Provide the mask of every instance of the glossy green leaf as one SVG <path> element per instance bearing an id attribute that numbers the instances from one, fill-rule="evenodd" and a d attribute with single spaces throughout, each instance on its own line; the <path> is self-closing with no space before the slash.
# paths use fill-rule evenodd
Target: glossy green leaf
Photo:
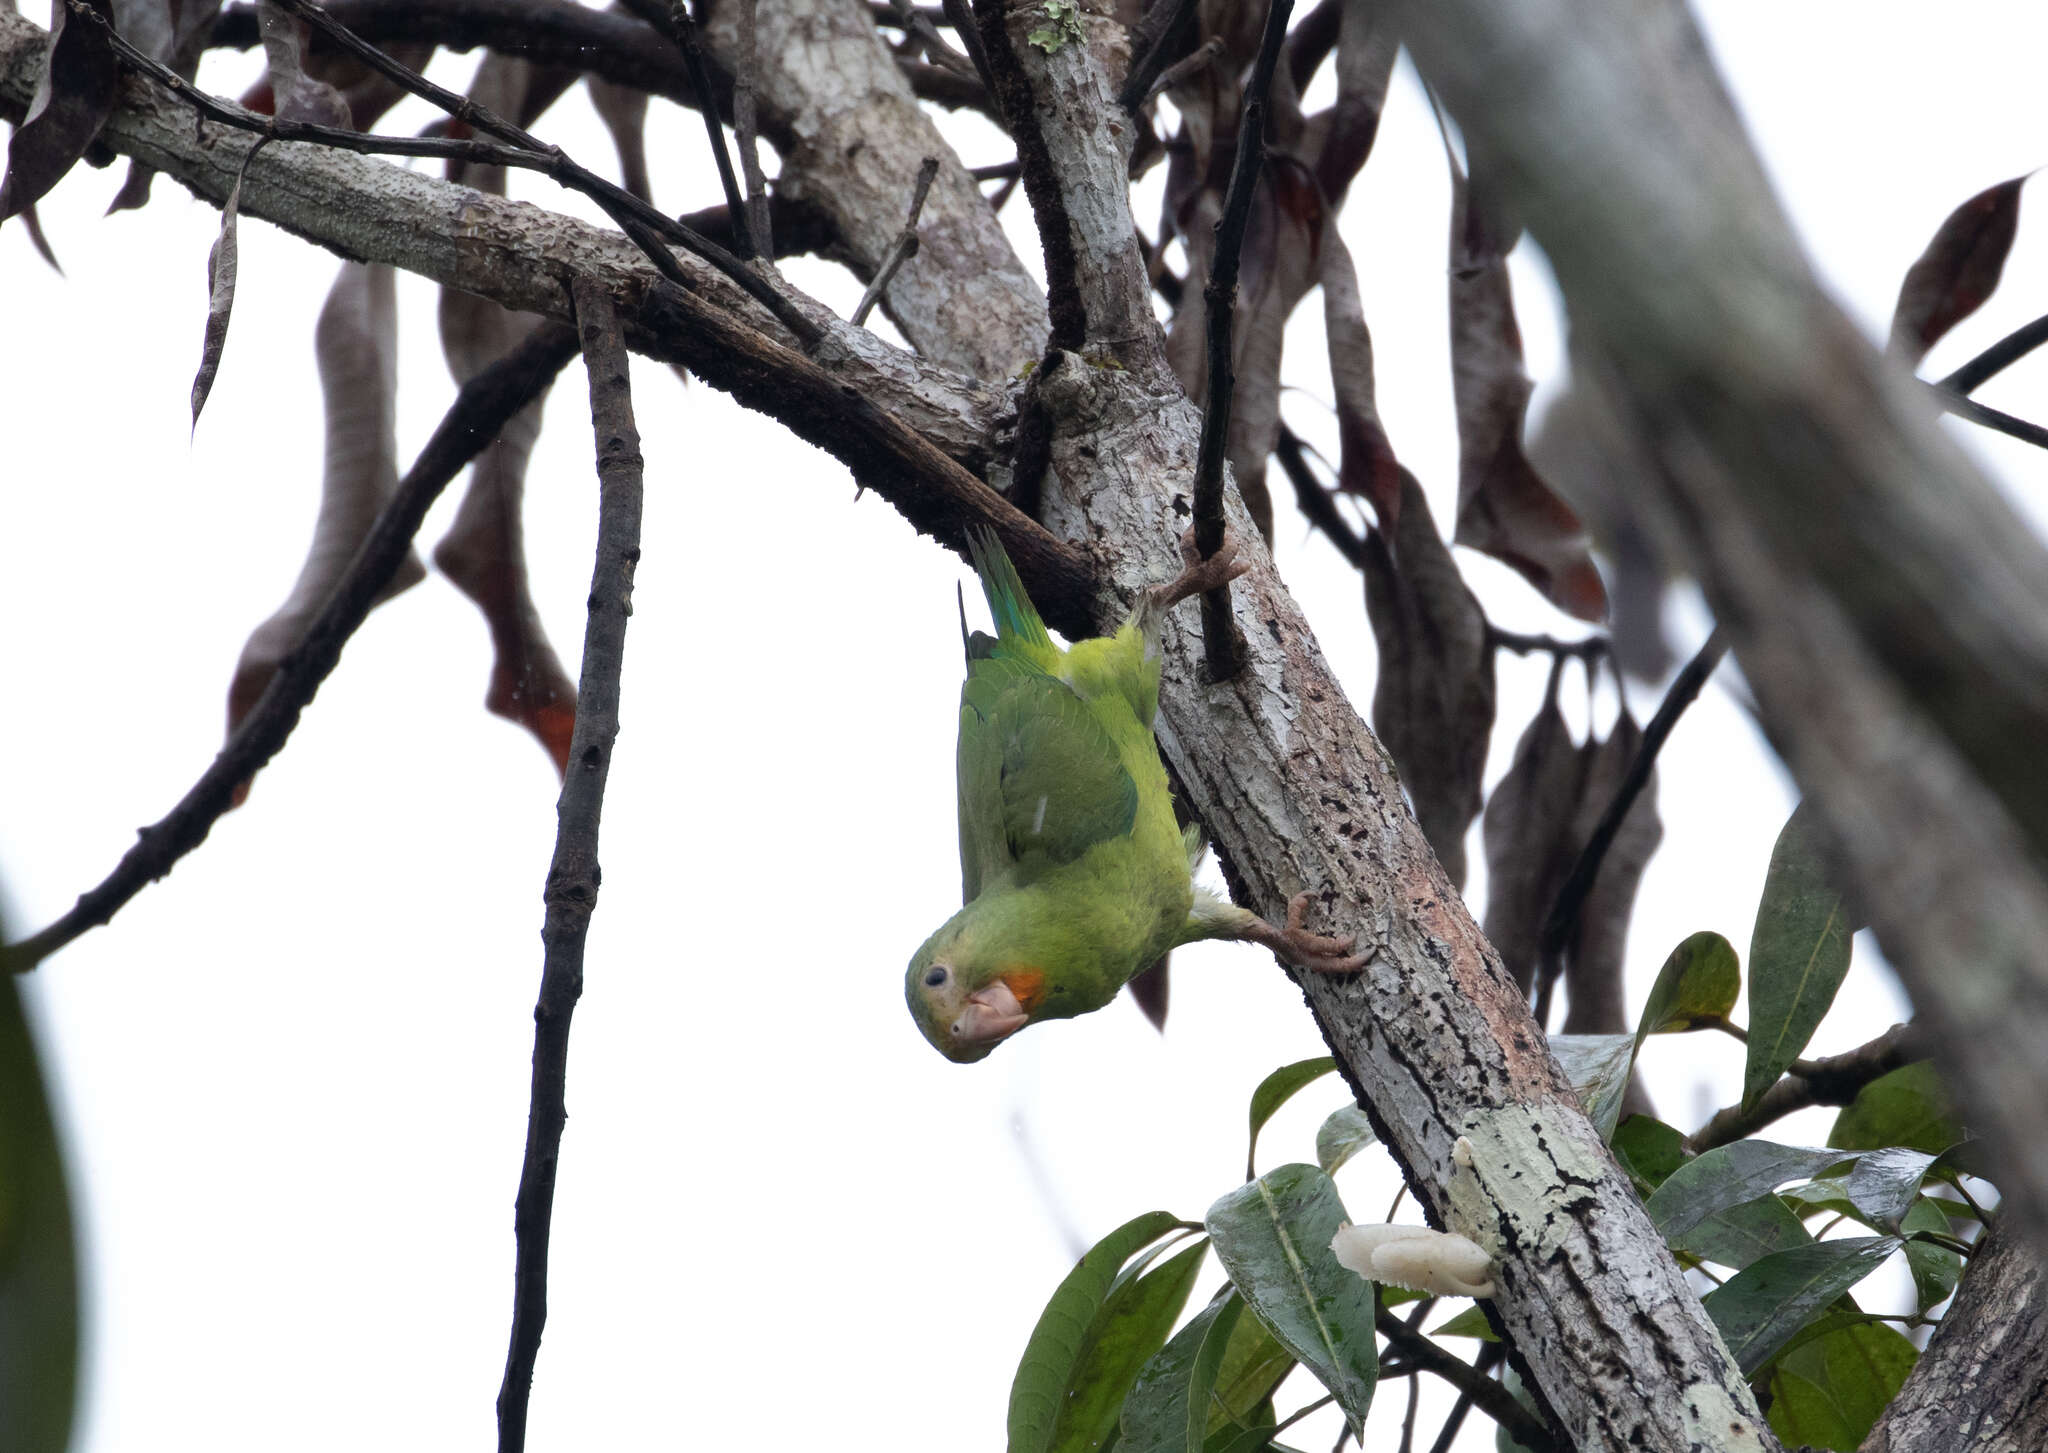
<path id="1" fill-rule="evenodd" d="M 1261 1130 L 1282 1105 L 1301 1089 L 1334 1070 L 1337 1062 L 1330 1056 L 1319 1056 L 1284 1066 L 1272 1072 L 1255 1088 L 1249 1105 L 1249 1138 L 1246 1167 L 1246 1180 L 1254 1179 L 1256 1143 Z"/>
<path id="2" fill-rule="evenodd" d="M 1777 1195 L 1767 1195 L 1714 1213 L 1671 1242 L 1674 1249 L 1687 1252 L 1707 1261 L 1739 1271 L 1770 1254 L 1811 1243 L 1813 1238 L 1793 1210 Z"/>
<path id="3" fill-rule="evenodd" d="M 1233 1290 L 1206 1306 L 1145 1365 L 1123 1406 L 1117 1453 L 1202 1453 L 1211 1399 L 1226 1346 L 1244 1307 L 1243 1299 Z"/>
<path id="4" fill-rule="evenodd" d="M 1297 1362 L 1260 1318 L 1255 1315 L 1239 1318 L 1227 1344 L 1216 1382 L 1207 1432 L 1211 1442 L 1226 1430 L 1257 1425 L 1263 1413 L 1270 1414 L 1270 1399 Z M 1274 1419 L 1267 1415 L 1265 1420 L 1269 1428 Z"/>
<path id="5" fill-rule="evenodd" d="M 1076 1371 L 1081 1349 L 1125 1262 L 1136 1252 L 1185 1224 L 1167 1212 L 1142 1214 L 1114 1230 L 1088 1251 L 1054 1291 L 1028 1341 L 1013 1382 L 1008 1412 L 1008 1453 L 1047 1453 Z"/>
<path id="6" fill-rule="evenodd" d="M 1288 1351 L 1317 1376 L 1354 1424 L 1362 1427 L 1378 1375 L 1372 1284 L 1338 1264 L 1329 1244 L 1347 1217 L 1333 1183 L 1318 1167 L 1296 1164 L 1282 1167 L 1220 1198 L 1205 1218 L 1218 1255 L 1236 1287 Z"/>
<path id="7" fill-rule="evenodd" d="M 1712 1149 L 1674 1169 L 1646 1202 L 1646 1209 L 1667 1240 L 1675 1240 L 1718 1211 L 1753 1200 L 1792 1178 L 1809 1175 L 1847 1158 L 1841 1152 L 1785 1146 L 1751 1138 Z"/>
<path id="8" fill-rule="evenodd" d="M 1363 1109 L 1353 1104 L 1341 1107 L 1325 1119 L 1316 1136 L 1316 1152 L 1318 1163 L 1326 1174 L 1332 1175 L 1359 1151 L 1377 1140 Z"/>
<path id="9" fill-rule="evenodd" d="M 1548 1045 L 1579 1096 L 1583 1110 L 1604 1139 L 1616 1129 L 1633 1062 L 1635 1039 L 1627 1034 L 1579 1035 L 1551 1034 Z"/>
<path id="10" fill-rule="evenodd" d="M 1902 1245 L 1899 1238 L 1889 1236 L 1822 1241 L 1782 1251 L 1760 1259 L 1705 1297 L 1702 1302 L 1746 1376 L 1753 1375 L 1795 1334 Z"/>
<path id="11" fill-rule="evenodd" d="M 74 1234 L 65 1168 L 18 980 L 9 974 L 0 990 L 0 1446 L 26 1453 L 62 1453 L 69 1441 L 75 1402 L 79 1348 L 78 1283 Z"/>
<path id="12" fill-rule="evenodd" d="M 1925 1312 L 1953 1294 L 1963 1268 L 1963 1259 L 1958 1253 L 1937 1245 L 1908 1239 L 1905 1249 L 1905 1256 L 1914 1283 L 1919 1310 Z M 1953 1235 L 1952 1224 L 1938 1199 L 1923 1197 L 1902 1217 L 1899 1229 L 1907 1237 L 1924 1230 Z"/>
<path id="13" fill-rule="evenodd" d="M 1847 1194 L 1867 1223 L 1887 1232 L 1897 1230 L 1899 1222 L 1919 1195 L 1921 1183 L 1935 1156 L 1928 1152 L 1900 1147 L 1891 1147 L 1862 1153 L 1842 1181 Z"/>
<path id="14" fill-rule="evenodd" d="M 1268 1403 L 1259 1420 L 1247 1426 L 1229 1425 L 1211 1434 L 1203 1446 L 1202 1453 L 1265 1453 L 1277 1428 L 1277 1419 Z M 1257 1319 L 1252 1317 L 1240 1318 L 1239 1326 Z"/>
<path id="15" fill-rule="evenodd" d="M 1748 1107 L 1798 1058 L 1832 1002 L 1850 963 L 1851 927 L 1842 897 L 1829 880 L 1812 815 L 1803 804 L 1788 820 L 1775 844 L 1750 946 L 1749 1023 L 1743 1102 Z"/>
<path id="16" fill-rule="evenodd" d="M 1896 1069 L 1864 1086 L 1838 1116 L 1826 1143 L 1845 1149 L 1868 1149 L 1896 1146 L 1940 1154 L 1964 1138 L 1954 1117 L 1951 1101 L 1932 1062 L 1921 1061 Z"/>
<path id="17" fill-rule="evenodd" d="M 1207 1253 L 1207 1241 L 1202 1238 L 1147 1274 L 1122 1280 L 1109 1293 L 1083 1339 L 1058 1412 L 1050 1447 L 1053 1453 L 1097 1453 L 1116 1429 L 1123 1404 L 1142 1368 L 1164 1345 L 1184 1307 Z"/>
<path id="18" fill-rule="evenodd" d="M 1912 1343 L 1896 1329 L 1873 1322 L 1835 1329 L 1787 1352 L 1772 1370 L 1769 1382 L 1771 1427 L 1788 1447 L 1804 1446 L 1855 1453 L 1914 1366 L 1918 1354 Z"/>
<path id="19" fill-rule="evenodd" d="M 1639 1192 L 1646 1195 L 1662 1184 L 1687 1158 L 1685 1138 L 1677 1129 L 1648 1115 L 1635 1114 L 1621 1121 L 1611 1139 L 1610 1146 L 1618 1161 L 1635 1182 Z"/>
<path id="20" fill-rule="evenodd" d="M 1704 930 L 1686 937 L 1667 957 L 1650 992 L 1634 1038 L 1637 1048 L 1649 1034 L 1688 1030 L 1728 1017 L 1740 994 L 1740 969 L 1735 949 L 1721 934 Z"/>
<path id="21" fill-rule="evenodd" d="M 1432 1329 L 1430 1336 L 1464 1336 L 1490 1342 L 1499 1340 L 1482 1309 L 1476 1303 Z"/>

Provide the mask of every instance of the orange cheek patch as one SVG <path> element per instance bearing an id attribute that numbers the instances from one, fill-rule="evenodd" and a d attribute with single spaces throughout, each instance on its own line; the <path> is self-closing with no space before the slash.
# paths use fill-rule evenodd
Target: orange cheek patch
<path id="1" fill-rule="evenodd" d="M 1023 1009 L 1028 1013 L 1034 1012 L 1043 993 L 1045 976 L 1042 971 L 1034 968 L 1025 968 L 1008 971 L 999 976 L 1015 996 Z"/>

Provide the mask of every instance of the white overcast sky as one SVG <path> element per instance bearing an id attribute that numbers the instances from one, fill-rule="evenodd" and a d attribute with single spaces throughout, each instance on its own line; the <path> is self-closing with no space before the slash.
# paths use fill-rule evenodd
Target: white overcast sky
<path id="1" fill-rule="evenodd" d="M 532 1407 L 534 1448 L 789 1444 L 869 1432 L 911 1449 L 998 1449 L 1014 1361 L 1072 1246 L 1156 1206 L 1195 1218 L 1242 1173 L 1244 1099 L 1266 1070 L 1323 1049 L 1295 989 L 1256 949 L 1207 945 L 1177 955 L 1171 1031 L 1160 1038 L 1128 1004 L 1028 1034 L 976 1068 L 948 1065 L 921 1043 L 901 1005 L 901 966 L 957 901 L 952 772 L 959 566 L 821 455 L 709 389 L 636 367 L 649 491 L 586 994 L 575 1024 L 547 1330 Z M 482 711 L 488 643 L 470 605 L 434 577 L 375 614 L 252 799 L 173 875 L 33 976 L 29 998 L 53 1061 L 78 1184 L 90 1324 L 80 1449 L 487 1447 L 504 1349 L 554 773 L 528 737 Z M 121 172 L 79 170 L 41 208 L 68 277 L 48 272 L 17 225 L 0 228 L 0 405 L 10 460 L 0 514 L 0 879 L 16 936 L 54 917 L 181 794 L 219 746 L 225 688 L 245 636 L 287 593 L 311 528 L 322 440 L 309 336 L 334 260 L 251 219 L 227 358 L 195 440 L 186 415 L 217 213 L 163 179 L 147 212 L 100 219 Z M 2037 74 L 2048 18 L 2026 0 L 1957 6 L 1721 1 L 1703 7 L 1710 39 L 1819 268 L 1853 316 L 1880 336 L 1903 271 L 1957 202 L 2048 158 Z M 1405 65 L 1343 227 L 1360 266 L 1390 434 L 1447 521 L 1456 477 L 1442 283 L 1448 194 L 1435 127 Z M 1770 845 L 1792 801 L 1784 778 L 1729 695 L 1712 688 L 1686 718 L 1662 761 L 1664 844 L 1645 881 L 1629 949 L 1635 1003 L 1673 943 L 1707 927 L 1745 947 Z M 540 605 L 573 672 L 595 524 L 585 386 L 574 365 L 552 398 L 526 515 Z M 1276 553 L 1357 703 L 1369 701 L 1375 659 L 1355 576 L 1282 504 Z M 1933 355 L 1939 372 L 2048 306 L 2048 230 L 2030 196 L 2002 291 Z M 401 462 L 408 462 L 451 398 L 426 283 L 401 279 Z M 1738 1046 L 1660 1043 L 1646 1070 L 1663 1112 L 1686 1126 L 1739 1090 Z M 715 198 L 696 117 L 656 103 L 657 199 L 679 209 Z M 1814 1049 L 1846 1049 L 1904 1013 L 1867 945 Z M 1541 260 L 1523 247 L 1515 276 L 1540 410 L 1560 373 L 1559 319 Z M 1333 440 L 1316 305 L 1291 335 L 1289 418 L 1313 439 Z M 1334 1079 L 1309 1090 L 1265 1134 L 1261 1166 L 1311 1158 L 1314 1127 L 1342 1096 Z M 1465 554 L 1470 579 L 1505 626 L 1570 629 L 1507 571 Z M 2048 459 L 1974 433 L 1966 441 L 2039 522 Z M 1543 665 L 1503 659 L 1495 776 L 1541 689 Z M 1355 1219 L 1381 1220 L 1397 1182 L 1371 1153 L 1339 1177 Z M 594 165 L 611 154 L 579 93 L 540 127 Z M 1984 389 L 1985 402 L 2043 419 L 2048 365 L 2033 361 Z M 990 127 L 949 121 L 971 164 L 1006 156 Z M 844 310 L 859 289 L 809 261 L 790 271 Z M 214 57 L 201 81 L 238 91 L 255 59 Z M 1020 198 L 1007 218 L 1034 269 L 1037 247 Z M 1698 607 L 1680 603 L 1681 650 L 1705 633 Z M 434 74 L 459 85 L 476 58 L 444 55 Z M 410 104 L 384 126 L 412 130 L 429 116 Z M 572 203 L 524 176 L 515 195 Z M 1302 1427 L 1300 1446 L 1327 1447 L 1335 1428 Z M 1776 1133 L 1819 1138 L 1823 1118 Z"/>

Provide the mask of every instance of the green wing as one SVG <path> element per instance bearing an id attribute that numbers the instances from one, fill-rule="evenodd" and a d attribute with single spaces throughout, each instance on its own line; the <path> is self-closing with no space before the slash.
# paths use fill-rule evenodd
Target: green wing
<path id="1" fill-rule="evenodd" d="M 1095 843 L 1129 833 L 1135 820 L 1139 792 L 1106 730 L 1069 686 L 1023 662 L 999 657 L 974 661 L 962 693 L 958 758 L 960 836 L 964 900 L 973 901 L 985 883 L 1015 868 L 1030 876 L 1046 867 L 1075 859 Z"/>

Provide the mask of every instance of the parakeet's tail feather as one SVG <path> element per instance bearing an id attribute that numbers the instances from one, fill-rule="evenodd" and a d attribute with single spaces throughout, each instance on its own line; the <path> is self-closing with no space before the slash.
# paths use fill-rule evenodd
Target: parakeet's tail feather
<path id="1" fill-rule="evenodd" d="M 1058 650 L 1031 602 L 1013 566 L 994 531 L 984 528 L 969 530 L 968 546 L 998 631 L 997 652 L 1009 649 L 1047 670 L 1058 657 Z"/>
<path id="2" fill-rule="evenodd" d="M 1207 849 L 1206 837 L 1199 822 L 1189 822 L 1183 831 L 1183 842 L 1190 875 L 1194 874 L 1199 868 Z"/>

